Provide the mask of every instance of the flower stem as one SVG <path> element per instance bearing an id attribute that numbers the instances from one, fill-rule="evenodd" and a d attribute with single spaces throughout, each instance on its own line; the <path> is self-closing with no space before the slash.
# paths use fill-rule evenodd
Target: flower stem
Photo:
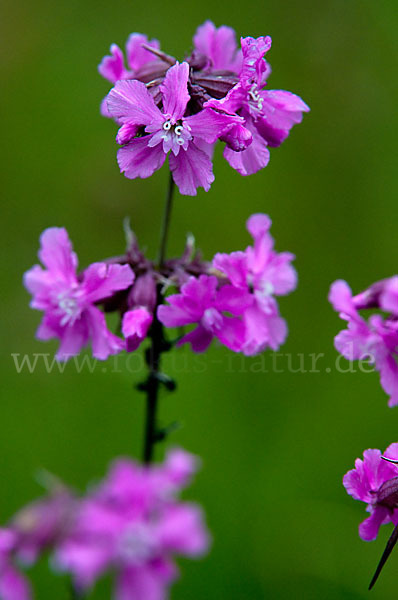
<path id="1" fill-rule="evenodd" d="M 173 195 L 175 185 L 171 172 L 170 174 L 168 188 L 166 197 L 166 201 L 164 213 L 161 233 L 159 254 L 158 261 L 161 268 L 164 264 L 166 254 L 167 244 L 169 229 L 171 214 Z"/>
<path id="2" fill-rule="evenodd" d="M 157 296 L 156 307 L 154 313 L 154 319 L 149 332 L 149 337 L 152 343 L 145 353 L 145 357 L 149 372 L 147 380 L 141 388 L 145 390 L 146 394 L 146 415 L 145 432 L 143 454 L 143 459 L 146 464 L 151 464 L 153 457 L 155 444 L 164 438 L 167 434 L 167 430 L 159 430 L 157 424 L 157 412 L 159 391 L 162 384 L 166 386 L 169 390 L 173 390 L 175 386 L 174 382 L 162 374 L 160 370 L 161 354 L 167 351 L 172 347 L 165 338 L 163 325 L 156 316 L 157 308 L 163 301 L 162 286 L 161 282 L 157 286 Z M 159 256 L 158 260 L 160 268 L 163 266 L 165 261 L 168 236 L 171 214 L 174 185 L 174 181 L 170 172 L 170 176 L 166 199 L 160 242 Z"/>

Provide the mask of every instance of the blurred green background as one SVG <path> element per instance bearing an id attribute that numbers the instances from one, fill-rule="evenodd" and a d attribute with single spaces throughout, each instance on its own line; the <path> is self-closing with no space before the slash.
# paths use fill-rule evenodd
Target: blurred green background
<path id="1" fill-rule="evenodd" d="M 108 462 L 116 455 L 141 453 L 144 399 L 132 389 L 141 376 L 139 356 L 116 372 L 113 361 L 98 365 L 95 373 L 78 373 L 71 363 L 63 373 L 46 373 L 42 364 L 33 374 L 16 372 L 10 353 L 53 352 L 57 344 L 42 344 L 33 338 L 40 315 L 28 308 L 28 296 L 21 284 L 22 273 L 35 263 L 40 231 L 51 225 L 67 227 L 82 265 L 123 250 L 122 219 L 128 214 L 143 246 L 155 255 L 167 175 L 166 167 L 149 180 L 131 182 L 119 174 L 116 162 L 115 125 L 99 115 L 99 104 L 109 87 L 95 69 L 113 41 L 122 46 L 130 32 L 139 31 L 160 39 L 164 50 L 182 58 L 198 25 L 207 19 L 234 27 L 239 35 L 272 35 L 270 88 L 283 88 L 299 93 L 312 109 L 281 148 L 272 150 L 269 166 L 255 176 L 243 179 L 228 166 L 218 151 L 215 161 L 216 180 L 209 193 L 200 192 L 196 198 L 176 197 L 169 252 L 180 253 L 186 232 L 192 231 L 208 259 L 216 252 L 244 248 L 249 241 L 244 224 L 248 215 L 259 210 L 272 216 L 277 249 L 294 251 L 299 275 L 299 290 L 279 303 L 291 330 L 274 373 L 271 354 L 244 360 L 217 346 L 198 360 L 185 348 L 165 361 L 165 370 L 178 378 L 178 392 L 162 397 L 161 416 L 164 424 L 178 418 L 185 425 L 169 440 L 203 457 L 203 468 L 186 496 L 203 503 L 214 538 L 212 552 L 202 562 L 181 561 L 183 576 L 173 589 L 172 600 L 197 599 L 368 598 L 367 586 L 391 529 L 384 526 L 377 541 L 369 545 L 358 538 L 357 525 L 365 516 L 364 506 L 347 497 L 340 479 L 366 447 L 382 448 L 397 440 L 398 409 L 389 410 L 376 373 L 338 373 L 332 338 L 343 326 L 326 301 L 330 282 L 344 277 L 357 292 L 373 281 L 397 273 L 397 178 L 396 174 L 398 17 L 395 2 L 366 0 L 235 2 L 163 2 L 48 0 L 4 2 L 1 26 L 2 60 L 1 126 L 3 280 L 2 287 L 2 390 L 0 450 L 1 477 L 0 520 L 4 523 L 17 508 L 40 493 L 33 474 L 43 466 L 82 490 L 89 480 L 103 475 Z M 67 598 L 66 582 L 52 577 L 42 564 L 33 573 L 38 598 Z M 376 600 L 395 596 L 398 582 L 398 553 L 396 549 L 371 596 Z M 299 353 L 305 356 L 305 371 L 311 370 L 311 354 L 323 353 L 318 373 L 288 372 L 286 354 L 293 355 L 293 369 L 299 369 Z M 91 598 L 110 598 L 106 582 L 97 587 Z"/>

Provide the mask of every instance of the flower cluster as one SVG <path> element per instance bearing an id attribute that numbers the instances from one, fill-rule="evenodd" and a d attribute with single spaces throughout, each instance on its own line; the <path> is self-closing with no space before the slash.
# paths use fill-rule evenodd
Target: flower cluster
<path id="1" fill-rule="evenodd" d="M 242 175 L 250 175 L 265 167 L 269 160 L 268 146 L 279 146 L 288 135 L 293 125 L 300 122 L 308 107 L 297 95 L 281 90 L 264 90 L 271 69 L 264 57 L 271 46 L 271 37 L 241 38 L 241 49 L 237 48 L 234 30 L 225 26 L 217 28 L 208 20 L 195 32 L 193 53 L 181 63 L 162 52 L 158 41 L 136 33 L 129 37 L 126 47 L 128 69 L 124 64 L 123 53 L 117 45 L 111 45 L 111 55 L 104 58 L 99 66 L 99 72 L 115 85 L 102 103 L 101 113 L 114 119 L 120 126 L 116 140 L 122 146 L 118 152 L 119 169 L 130 179 L 149 177 L 164 164 L 167 153 L 173 178 L 183 195 L 196 195 L 198 186 L 208 191 L 213 180 L 212 159 L 214 145 L 219 140 L 225 143 L 224 158 Z"/>
<path id="2" fill-rule="evenodd" d="M 381 525 L 391 522 L 396 526 L 398 522 L 398 469 L 396 465 L 382 459 L 381 451 L 377 449 L 369 449 L 364 451 L 362 460 L 358 458 L 355 462 L 355 468 L 346 473 L 343 479 L 343 483 L 348 493 L 355 499 L 365 502 L 370 516 L 359 525 L 359 535 L 363 540 L 368 541 L 376 539 Z M 393 443 L 386 450 L 383 456 L 394 461 L 398 460 L 398 443 Z"/>
<path id="3" fill-rule="evenodd" d="M 114 600 L 135 600 L 140 597 L 149 600 L 164 600 L 167 596 L 167 589 L 179 574 L 172 556 L 176 554 L 198 558 L 208 549 L 209 537 L 200 508 L 196 505 L 178 500 L 178 493 L 188 485 L 197 468 L 197 459 L 179 448 L 168 453 L 162 465 L 142 466 L 128 459 L 118 459 L 111 466 L 106 478 L 80 499 L 58 484 L 49 497 L 29 505 L 14 517 L 5 529 L 0 530 L 0 600 L 31 600 L 31 591 L 28 582 L 14 564 L 18 562 L 28 565 L 35 563 L 45 551 L 51 551 L 51 560 L 56 569 L 71 574 L 74 588 L 79 595 L 88 592 L 99 578 L 109 571 L 115 576 Z"/>
<path id="4" fill-rule="evenodd" d="M 168 305 L 161 305 L 158 310 L 158 316 L 161 322 L 168 327 L 178 327 L 193 323 L 198 324 L 196 328 L 181 339 L 179 343 L 189 342 L 195 352 L 205 351 L 214 336 L 231 350 L 249 355 L 258 353 L 269 347 L 275 350 L 283 343 L 287 334 L 286 322 L 280 317 L 277 303 L 274 296 L 287 294 L 295 288 L 297 283 L 296 272 L 290 263 L 295 257 L 289 253 L 276 253 L 273 249 L 273 239 L 269 232 L 271 221 L 267 215 L 255 214 L 248 219 L 247 227 L 255 243 L 244 251 L 234 252 L 230 254 L 216 254 L 212 262 L 213 275 L 202 275 L 198 278 L 191 277 L 181 288 L 181 293 L 167 297 Z"/>
<path id="5" fill-rule="evenodd" d="M 335 347 L 344 357 L 351 361 L 368 359 L 374 364 L 376 369 L 380 372 L 381 384 L 384 390 L 390 397 L 388 406 L 394 406 L 398 404 L 398 366 L 396 360 L 398 353 L 398 275 L 388 279 L 377 282 L 369 288 L 354 297 L 351 290 L 346 282 L 340 280 L 333 283 L 330 290 L 329 299 L 336 311 L 340 312 L 340 317 L 348 322 L 348 327 L 337 335 L 335 339 Z M 374 313 L 367 320 L 361 316 L 359 310 L 374 309 L 388 314 L 384 316 L 379 312 Z"/>
<path id="6" fill-rule="evenodd" d="M 204 262 L 194 251 L 191 238 L 181 258 L 167 260 L 161 267 L 146 259 L 139 248 L 135 236 L 131 233 L 128 248 L 125 255 L 92 265 L 77 274 L 77 259 L 65 229 L 51 228 L 42 233 L 39 257 L 45 268 L 36 265 L 24 275 L 25 285 L 33 297 L 31 307 L 45 312 L 37 333 L 39 339 L 59 338 L 60 342 L 57 357 L 61 361 L 79 353 L 83 346 L 91 342 L 94 357 L 102 360 L 123 350 L 134 351 L 149 334 L 155 317 L 165 326 L 171 328 L 197 324 L 196 328 L 181 339 L 179 343 L 190 342 L 194 352 L 204 351 L 214 337 L 231 350 L 249 355 L 258 353 L 268 348 L 277 349 L 287 335 L 287 323 L 280 317 L 276 296 L 287 294 L 296 287 L 297 277 L 291 262 L 295 257 L 288 252 L 278 253 L 273 249 L 273 239 L 269 232 L 271 221 L 266 215 L 256 214 L 248 218 L 247 227 L 255 243 L 244 251 L 216 255 L 211 263 Z M 122 338 L 112 333 L 107 327 L 105 313 L 113 311 L 120 315 Z M 177 293 L 166 297 L 167 304 L 163 304 L 164 291 L 172 287 L 177 288 Z"/>

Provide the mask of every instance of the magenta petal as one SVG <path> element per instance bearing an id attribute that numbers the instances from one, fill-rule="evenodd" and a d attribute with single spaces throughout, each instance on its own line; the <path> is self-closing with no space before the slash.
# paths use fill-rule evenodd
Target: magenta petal
<path id="1" fill-rule="evenodd" d="M 382 506 L 376 506 L 373 511 L 372 514 L 359 525 L 359 534 L 361 538 L 365 541 L 371 541 L 377 539 L 378 532 L 380 527 L 387 518 L 388 520 L 389 513 L 388 509 Z"/>
<path id="2" fill-rule="evenodd" d="M 137 567 L 126 568 L 118 575 L 116 585 L 115 600 L 167 600 L 168 595 L 167 590 L 167 584 L 157 575 L 156 571 L 149 566 Z"/>
<path id="3" fill-rule="evenodd" d="M 113 264 L 109 265 L 105 263 L 93 263 L 84 271 L 82 287 L 87 302 L 94 303 L 110 296 L 117 291 L 125 289 L 131 285 L 135 279 L 135 275 L 130 266 L 128 265 Z"/>
<path id="4" fill-rule="evenodd" d="M 245 311 L 244 320 L 246 328 L 245 339 L 243 350 L 246 355 L 253 355 L 263 351 L 268 347 L 276 351 L 285 340 L 287 335 L 287 326 L 285 320 L 281 318 L 278 314 L 268 314 L 264 312 L 256 306 L 254 306 Z"/>
<path id="5" fill-rule="evenodd" d="M 256 125 L 260 133 L 266 140 L 270 146 L 277 147 L 284 141 L 289 134 L 291 128 L 302 121 L 303 113 L 310 110 L 308 106 L 303 102 L 301 98 L 290 92 L 279 90 L 274 90 L 268 91 L 266 90 L 260 93 L 263 101 L 261 114 L 256 122 Z"/>
<path id="6" fill-rule="evenodd" d="M 212 144 L 225 133 L 233 127 L 237 125 L 242 126 L 244 119 L 236 115 L 231 115 L 224 113 L 220 113 L 210 109 L 204 109 L 196 114 L 185 119 L 185 123 L 189 125 L 191 134 L 195 139 L 195 136 L 203 139 L 207 143 Z"/>
<path id="7" fill-rule="evenodd" d="M 382 309 L 388 312 L 390 312 L 394 315 L 398 315 L 398 276 L 395 276 L 388 280 L 384 288 L 380 298 L 380 304 Z"/>
<path id="8" fill-rule="evenodd" d="M 111 56 L 105 56 L 98 67 L 98 70 L 101 75 L 112 83 L 114 83 L 119 80 L 129 77 L 129 72 L 125 69 L 123 52 L 121 50 L 116 44 L 112 44 L 110 48 Z"/>
<path id="9" fill-rule="evenodd" d="M 233 29 L 226 26 L 221 26 L 218 30 L 211 21 L 207 21 L 197 29 L 193 39 L 195 47 L 197 51 L 210 59 L 214 70 L 230 70 L 234 71 L 239 68 L 241 57 L 240 53 L 237 49 L 236 37 Z"/>
<path id="10" fill-rule="evenodd" d="M 136 72 L 142 67 L 155 59 L 154 54 L 142 47 L 143 43 L 155 49 L 160 49 L 160 45 L 159 41 L 155 39 L 149 41 L 146 35 L 138 33 L 132 33 L 129 37 L 126 46 L 127 63 L 132 70 Z"/>
<path id="11" fill-rule="evenodd" d="M 208 549 L 209 541 L 207 531 L 204 525 L 203 512 L 195 505 L 186 503 L 181 505 L 171 506 L 165 511 L 157 532 L 159 536 L 159 540 L 161 545 L 166 552 L 174 552 L 194 557 L 202 555 Z"/>
<path id="12" fill-rule="evenodd" d="M 390 396 L 388 404 L 391 407 L 398 405 L 398 366 L 393 356 L 389 355 L 382 362 L 380 369 L 380 380 L 382 387 L 386 393 Z"/>
<path id="13" fill-rule="evenodd" d="M 143 306 L 135 309 L 128 311 L 123 315 L 122 330 L 123 335 L 126 339 L 127 345 L 127 351 L 131 352 L 137 349 L 146 336 L 149 328 L 153 320 L 153 316 Z"/>
<path id="14" fill-rule="evenodd" d="M 213 257 L 212 265 L 215 269 L 225 273 L 234 286 L 243 287 L 246 289 L 247 285 L 247 262 L 246 253 L 241 251 L 237 251 L 229 254 L 223 253 L 218 253 Z"/>
<path id="15" fill-rule="evenodd" d="M 202 325 L 198 325 L 194 330 L 184 336 L 177 344 L 179 346 L 188 343 L 191 345 L 192 350 L 196 353 L 201 353 L 207 350 L 213 338 L 213 334 L 206 329 Z"/>
<path id="16" fill-rule="evenodd" d="M 214 175 L 212 171 L 212 163 L 208 156 L 191 142 L 185 152 L 182 148 L 177 156 L 170 155 L 169 161 L 170 169 L 173 174 L 173 178 L 178 187 L 181 194 L 195 196 L 197 193 L 197 187 L 203 187 L 205 191 L 209 191 L 211 183 L 214 181 Z"/>
<path id="17" fill-rule="evenodd" d="M 329 301 L 337 312 L 341 312 L 347 315 L 357 315 L 357 311 L 354 305 L 352 298 L 352 292 L 348 284 L 343 280 L 337 280 L 331 285 L 330 290 L 328 297 Z"/>
<path id="18" fill-rule="evenodd" d="M 78 354 L 88 341 L 89 335 L 88 327 L 85 318 L 81 318 L 72 325 L 65 326 L 61 332 L 57 331 L 56 336 L 61 338 L 61 342 L 56 355 L 57 360 L 62 361 L 68 360 L 70 357 Z M 43 322 L 37 334 L 39 338 L 39 334 L 43 332 Z M 47 339 L 42 337 L 41 337 L 41 339 Z"/>
<path id="19" fill-rule="evenodd" d="M 112 116 L 124 123 L 128 123 L 132 125 L 148 125 L 154 122 L 162 124 L 164 120 L 163 115 L 157 107 L 145 84 L 136 80 L 125 80 L 118 81 L 109 93 L 107 97 L 107 104 L 109 112 Z"/>
<path id="20" fill-rule="evenodd" d="M 267 145 L 263 138 L 258 134 L 257 130 L 249 128 L 252 132 L 253 138 L 252 142 L 247 149 L 240 152 L 235 152 L 226 146 L 224 152 L 224 157 L 234 169 L 244 176 L 253 174 L 266 166 L 267 166 L 270 157 Z"/>
<path id="21" fill-rule="evenodd" d="M 153 135 L 149 135 L 134 139 L 125 146 L 119 149 L 117 154 L 118 162 L 121 171 L 128 179 L 143 178 L 148 178 L 163 165 L 166 155 L 164 152 L 161 143 L 154 147 L 149 147 L 148 144 Z"/>
<path id="22" fill-rule="evenodd" d="M 225 311 L 237 316 L 242 314 L 253 302 L 253 296 L 245 289 L 239 288 L 232 285 L 225 285 L 218 291 L 215 302 L 215 307 L 220 311 Z"/>
<path id="23" fill-rule="evenodd" d="M 214 332 L 219 341 L 229 349 L 235 352 L 241 352 L 245 342 L 245 327 L 243 323 L 239 318 L 233 317 L 231 318 L 227 317 L 223 317 L 221 326 L 218 330 Z"/>
<path id="24" fill-rule="evenodd" d="M 92 349 L 94 357 L 100 360 L 106 360 L 109 355 L 118 353 L 125 348 L 125 342 L 119 338 L 108 330 L 104 314 L 98 309 L 98 308 L 91 306 L 86 312 L 86 316 L 92 342 Z"/>
<path id="25" fill-rule="evenodd" d="M 138 125 L 134 125 L 129 123 L 125 123 L 119 130 L 116 137 L 116 141 L 119 145 L 123 145 L 134 139 L 138 132 L 140 128 Z"/>
<path id="26" fill-rule="evenodd" d="M 177 63 L 167 70 L 166 76 L 160 88 L 163 98 L 163 112 L 174 122 L 180 120 L 184 115 L 190 96 L 188 92 L 187 85 L 189 74 L 189 66 L 187 62 L 180 63 L 182 64 Z"/>
<path id="27" fill-rule="evenodd" d="M 29 600 L 32 598 L 30 587 L 27 581 L 15 568 L 10 565 L 0 565 L 0 596 L 1 600 Z"/>
<path id="28" fill-rule="evenodd" d="M 39 253 L 39 257 L 42 263 L 46 266 L 49 271 L 61 280 L 72 282 L 76 282 L 76 270 L 78 262 L 76 254 L 73 252 L 72 247 L 67 231 L 63 228 L 58 228 L 54 227 L 45 230 L 40 237 L 41 247 Z"/>

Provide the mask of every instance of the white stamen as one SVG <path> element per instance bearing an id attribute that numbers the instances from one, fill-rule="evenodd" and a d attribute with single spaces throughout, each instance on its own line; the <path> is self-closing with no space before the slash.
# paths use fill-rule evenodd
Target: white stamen
<path id="1" fill-rule="evenodd" d="M 181 125 L 179 125 L 174 128 L 175 135 L 179 136 L 181 135 L 183 131 L 183 126 Z"/>
<path id="2" fill-rule="evenodd" d="M 183 138 L 181 137 L 177 137 L 176 141 L 178 145 L 183 146 L 185 142 Z"/>
<path id="3" fill-rule="evenodd" d="M 171 129 L 171 125 L 172 126 L 170 121 L 166 121 L 165 123 L 164 121 L 163 128 L 165 131 L 169 131 Z"/>

